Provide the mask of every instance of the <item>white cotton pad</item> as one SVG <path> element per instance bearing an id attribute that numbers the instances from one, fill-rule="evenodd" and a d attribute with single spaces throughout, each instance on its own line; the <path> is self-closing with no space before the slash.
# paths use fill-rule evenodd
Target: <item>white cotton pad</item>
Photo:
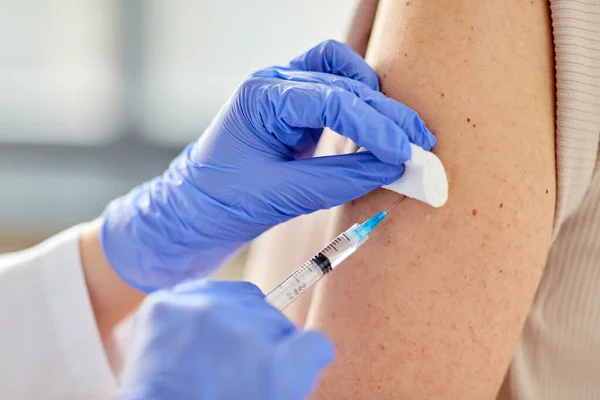
<path id="1" fill-rule="evenodd" d="M 383 187 L 384 188 L 406 196 L 426 203 L 434 207 L 440 207 L 444 205 L 448 198 L 448 182 L 446 172 L 440 159 L 435 155 L 414 144 L 410 144 L 412 152 L 412 159 L 405 163 L 405 173 L 397 180 L 391 184 Z M 362 148 L 357 151 L 366 151 L 366 149 Z"/>

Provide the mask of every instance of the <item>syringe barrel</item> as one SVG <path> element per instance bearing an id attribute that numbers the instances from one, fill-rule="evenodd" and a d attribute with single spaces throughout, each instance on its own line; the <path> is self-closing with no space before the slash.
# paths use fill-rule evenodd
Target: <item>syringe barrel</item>
<path id="1" fill-rule="evenodd" d="M 304 264 L 282 283 L 267 295 L 266 299 L 272 305 L 279 310 L 283 310 L 297 298 L 322 278 L 325 274 L 331 270 L 331 265 L 328 259 L 319 253 Z"/>
<path id="2" fill-rule="evenodd" d="M 366 239 L 366 237 L 360 237 L 353 233 L 353 229 L 359 225 L 355 225 L 337 237 L 328 245 L 308 261 L 304 264 L 283 282 L 266 296 L 267 301 L 279 310 L 283 310 L 297 298 L 303 294 L 325 275 L 356 251 L 356 250 Z"/>
<path id="3" fill-rule="evenodd" d="M 332 269 L 336 267 L 358 249 L 358 247 L 364 243 L 368 237 L 360 237 L 353 232 L 359 225 L 355 223 L 352 227 L 335 238 L 329 245 L 324 248 L 321 252 L 330 261 Z"/>

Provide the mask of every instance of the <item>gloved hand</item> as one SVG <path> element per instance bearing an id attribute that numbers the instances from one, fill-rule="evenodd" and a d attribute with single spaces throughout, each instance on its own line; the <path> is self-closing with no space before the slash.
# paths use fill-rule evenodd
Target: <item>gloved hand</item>
<path id="1" fill-rule="evenodd" d="M 242 84 L 197 142 L 188 146 L 162 176 L 138 187 L 127 195 L 112 202 L 104 211 L 101 238 L 105 255 L 116 272 L 129 284 L 147 292 L 191 278 L 209 275 L 242 245 L 274 226 L 299 215 L 333 207 L 357 198 L 385 184 L 391 183 L 403 174 L 403 163 L 411 158 L 410 141 L 430 151 L 436 140 L 415 111 L 379 93 L 376 73 L 350 48 L 338 42 L 328 41 L 312 49 L 291 63 L 289 67 L 274 67 L 259 71 Z M 328 127 L 370 151 L 366 153 L 310 158 L 323 127 Z"/>
<path id="2" fill-rule="evenodd" d="M 300 331 L 282 314 L 266 302 L 260 289 L 248 282 L 207 281 L 186 283 L 168 291 L 159 291 L 148 297 L 137 316 L 137 335 L 127 362 L 118 398 L 124 400 L 192 399 L 196 400 L 207 399 L 288 400 L 303 399 L 308 395 L 321 370 L 333 360 L 334 347 L 331 341 L 316 331 Z"/>

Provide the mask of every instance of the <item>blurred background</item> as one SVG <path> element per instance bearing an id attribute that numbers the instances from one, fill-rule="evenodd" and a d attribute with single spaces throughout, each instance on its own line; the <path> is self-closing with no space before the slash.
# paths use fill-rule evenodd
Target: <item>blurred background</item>
<path id="1" fill-rule="evenodd" d="M 346 0 L 206 0 L 152 1 L 0 0 L 0 253 L 27 247 L 71 225 L 96 218 L 108 201 L 147 179 L 159 174 L 185 145 L 199 136 L 223 103 L 249 73 L 264 66 L 284 63 L 321 41 L 330 38 L 343 39 L 355 2 Z"/>

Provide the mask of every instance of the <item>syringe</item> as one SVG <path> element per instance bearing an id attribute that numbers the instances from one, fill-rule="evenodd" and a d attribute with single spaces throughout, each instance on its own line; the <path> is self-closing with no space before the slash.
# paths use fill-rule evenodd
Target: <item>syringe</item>
<path id="1" fill-rule="evenodd" d="M 376 214 L 362 224 L 355 224 L 338 236 L 317 254 L 304 264 L 266 296 L 266 300 L 272 305 L 280 311 L 284 309 L 293 302 L 315 284 L 324 276 L 355 252 L 363 244 L 368 240 L 371 231 L 384 220 L 390 210 L 407 197 L 403 196 L 387 209 Z"/>

